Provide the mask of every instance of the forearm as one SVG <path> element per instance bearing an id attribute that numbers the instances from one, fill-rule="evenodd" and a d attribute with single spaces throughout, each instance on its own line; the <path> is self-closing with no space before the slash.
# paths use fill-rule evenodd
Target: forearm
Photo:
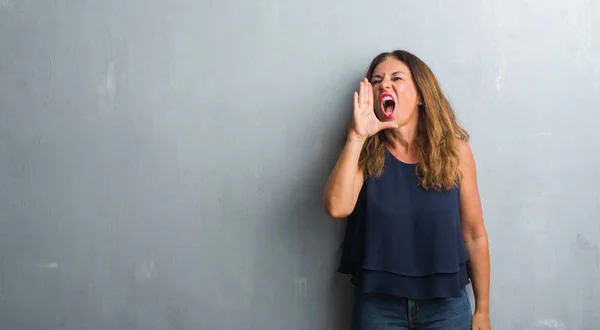
<path id="1" fill-rule="evenodd" d="M 466 242 L 466 248 L 469 253 L 471 278 L 476 304 L 475 312 L 489 313 L 489 297 L 490 275 L 490 260 L 487 235 L 483 235 Z"/>
<path id="2" fill-rule="evenodd" d="M 324 189 L 324 200 L 325 208 L 328 214 L 336 218 L 344 216 L 351 212 L 354 206 L 356 177 L 358 170 L 358 162 L 364 141 L 353 138 L 350 134 L 343 149 Z"/>

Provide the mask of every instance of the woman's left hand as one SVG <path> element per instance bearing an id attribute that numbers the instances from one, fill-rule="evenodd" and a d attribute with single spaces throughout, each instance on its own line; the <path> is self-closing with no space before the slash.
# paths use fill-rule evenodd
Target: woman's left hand
<path id="1" fill-rule="evenodd" d="M 489 316 L 487 313 L 475 312 L 472 319 L 472 324 L 471 329 L 474 330 L 491 330 L 491 326 L 489 318 Z"/>

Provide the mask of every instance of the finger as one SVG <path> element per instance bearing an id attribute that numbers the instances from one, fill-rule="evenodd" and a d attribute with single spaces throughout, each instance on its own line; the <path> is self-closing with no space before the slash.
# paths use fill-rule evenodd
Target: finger
<path id="1" fill-rule="evenodd" d="M 363 97 L 362 101 L 364 105 L 365 104 L 368 102 L 368 85 L 366 80 L 363 80 Z"/>
<path id="2" fill-rule="evenodd" d="M 360 82 L 359 93 L 359 97 L 358 102 L 359 100 L 359 105 L 363 103 L 364 101 L 364 82 L 362 81 Z"/>
<path id="3" fill-rule="evenodd" d="M 388 121 L 384 122 L 381 122 L 380 126 L 382 130 L 383 129 L 394 129 L 398 128 L 398 124 L 394 122 Z"/>
<path id="4" fill-rule="evenodd" d="M 367 104 L 369 99 L 369 91 L 368 82 L 366 78 L 363 78 L 364 94 L 364 98 L 363 100 L 364 104 Z"/>
<path id="5" fill-rule="evenodd" d="M 353 95 L 354 105 L 354 109 L 358 109 L 359 105 L 358 100 L 358 93 L 355 91 Z"/>
<path id="6" fill-rule="evenodd" d="M 373 89 L 371 84 L 367 79 L 368 93 L 368 103 L 371 104 L 373 103 Z"/>

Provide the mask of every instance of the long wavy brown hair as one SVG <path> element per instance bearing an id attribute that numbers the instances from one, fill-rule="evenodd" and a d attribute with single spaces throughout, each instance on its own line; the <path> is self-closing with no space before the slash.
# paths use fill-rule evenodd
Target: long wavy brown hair
<path id="1" fill-rule="evenodd" d="M 465 129 L 461 127 L 457 121 L 453 107 L 442 91 L 437 79 L 429 67 L 418 57 L 404 50 L 394 50 L 396 51 L 382 53 L 373 59 L 367 71 L 366 77 L 370 82 L 376 66 L 386 59 L 393 57 L 403 62 L 409 69 L 422 103 L 419 107 L 419 120 L 416 138 L 413 145 L 419 160 L 416 166 L 416 170 L 421 182 L 422 187 L 426 189 L 447 190 L 457 186 L 462 175 L 460 169 L 460 158 L 457 138 L 468 142 L 469 136 Z M 359 166 L 364 172 L 366 177 L 379 177 L 383 172 L 386 142 L 385 132 L 381 131 L 366 140 L 359 159 Z"/>

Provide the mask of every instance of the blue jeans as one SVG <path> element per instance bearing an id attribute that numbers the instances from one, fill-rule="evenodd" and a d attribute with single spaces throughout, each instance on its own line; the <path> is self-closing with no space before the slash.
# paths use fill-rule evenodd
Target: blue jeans
<path id="1" fill-rule="evenodd" d="M 351 324 L 351 330 L 404 330 L 408 329 L 423 330 L 470 330 L 472 315 L 471 307 L 464 287 L 461 296 L 456 298 L 445 298 L 425 300 L 414 300 L 381 294 L 366 294 L 358 290 L 355 291 L 355 299 Z"/>

